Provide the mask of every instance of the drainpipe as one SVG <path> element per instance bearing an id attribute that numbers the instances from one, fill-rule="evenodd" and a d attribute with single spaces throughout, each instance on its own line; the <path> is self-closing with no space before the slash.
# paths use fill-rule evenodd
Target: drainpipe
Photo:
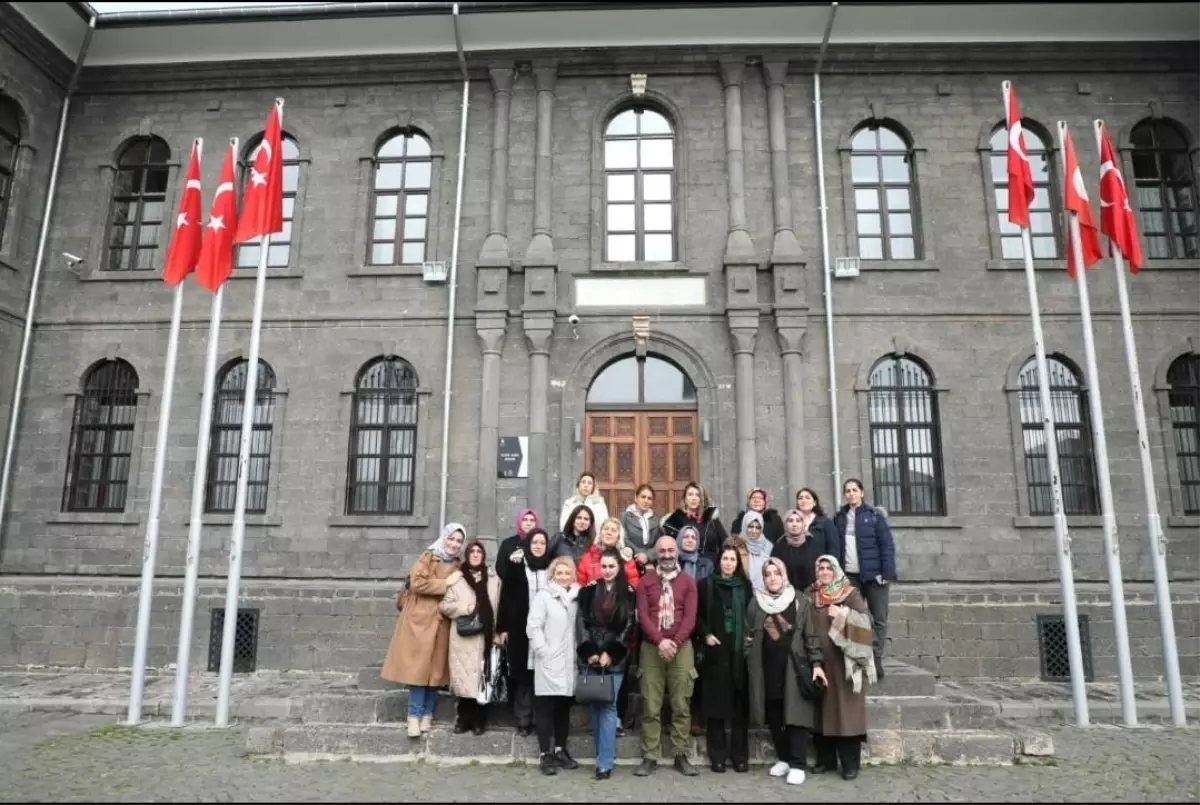
<path id="1" fill-rule="evenodd" d="M 828 19 L 813 76 L 815 144 L 817 159 L 818 183 L 826 330 L 833 468 L 834 494 L 832 500 L 839 500 L 841 481 L 841 468 L 833 316 L 833 300 L 828 217 L 822 127 L 822 95 L 820 74 L 838 7 L 838 2 L 832 2 Z"/>
<path id="2" fill-rule="evenodd" d="M 16 383 L 12 398 L 8 434 L 2 471 L 0 471 L 0 543 L 2 541 L 18 428 L 40 283 L 61 163 L 71 99 L 77 88 L 78 82 L 95 28 L 96 17 L 93 13 L 88 20 L 88 26 L 70 79 L 65 91 L 60 115 L 45 204 L 27 303 L 22 342 L 19 356 Z"/>
<path id="3" fill-rule="evenodd" d="M 463 79 L 460 134 L 459 140 L 455 207 L 451 261 L 448 281 L 449 289 L 444 390 L 444 405 L 442 426 L 439 519 L 438 534 L 445 527 L 447 518 L 448 474 L 450 423 L 452 395 L 452 380 L 457 288 L 457 271 L 459 259 L 465 167 L 465 159 L 469 104 L 469 75 L 465 59 L 459 25 L 459 4 L 455 3 L 452 8 L 452 15 L 458 60 Z"/>

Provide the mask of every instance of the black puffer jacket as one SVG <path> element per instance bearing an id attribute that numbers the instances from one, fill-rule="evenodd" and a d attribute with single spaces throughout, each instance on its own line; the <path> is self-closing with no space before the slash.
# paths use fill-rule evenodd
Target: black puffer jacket
<path id="1" fill-rule="evenodd" d="M 578 661 L 581 667 L 587 666 L 588 657 L 607 652 L 612 662 L 610 670 L 615 673 L 625 673 L 627 667 L 630 638 L 637 622 L 636 601 L 633 590 L 625 579 L 619 574 L 611 591 L 606 591 L 602 581 L 588 585 L 579 593 L 576 632 Z M 597 601 L 602 595 L 617 596 L 616 605 L 610 616 L 602 621 L 597 610 Z"/>
<path id="2" fill-rule="evenodd" d="M 664 534 L 676 537 L 680 529 L 686 525 L 693 525 L 700 533 L 700 553 L 712 559 L 715 568 L 718 564 L 721 548 L 729 536 L 719 517 L 718 507 L 710 506 L 704 510 L 701 519 L 697 521 L 687 516 L 683 509 L 677 509 L 662 521 L 662 527 Z"/>

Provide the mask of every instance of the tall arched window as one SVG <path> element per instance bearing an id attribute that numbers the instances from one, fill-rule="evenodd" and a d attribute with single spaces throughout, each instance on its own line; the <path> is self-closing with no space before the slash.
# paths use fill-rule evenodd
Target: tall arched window
<path id="1" fill-rule="evenodd" d="M 1193 515 L 1200 514 L 1200 355 L 1190 354 L 1178 357 L 1168 369 L 1167 380 L 1169 386 L 1168 397 L 1173 438 L 1178 464 L 1184 514 Z"/>
<path id="2" fill-rule="evenodd" d="M 875 500 L 892 514 L 915 515 L 945 515 L 939 413 L 932 375 L 926 367 L 910 356 L 891 356 L 878 362 L 870 373 L 869 412 Z"/>
<path id="3" fill-rule="evenodd" d="M 271 235 L 268 257 L 268 267 L 284 268 L 289 265 L 293 236 L 293 223 L 301 170 L 300 151 L 295 139 L 286 134 L 282 136 L 283 220 L 283 232 Z M 242 268 L 256 268 L 260 260 L 261 246 L 257 240 L 238 246 L 237 267 Z M 262 140 L 263 134 L 259 133 L 248 142 L 240 165 L 243 185 L 249 173 L 249 165 L 255 151 Z"/>
<path id="4" fill-rule="evenodd" d="M 235 506 L 239 459 L 241 427 L 249 363 L 244 359 L 238 359 L 225 367 L 219 376 L 212 419 L 206 501 L 206 511 L 213 513 L 233 513 Z M 273 433 L 275 374 L 270 365 L 260 359 L 256 380 L 257 390 L 249 460 L 246 512 L 263 514 L 266 510 Z"/>
<path id="5" fill-rule="evenodd" d="M 1142 234 L 1148 259 L 1193 258 L 1200 256 L 1200 240 L 1197 229 L 1198 201 L 1192 162 L 1189 152 L 1187 135 L 1176 122 L 1157 118 L 1142 121 L 1131 131 L 1133 169 Z"/>
<path id="6" fill-rule="evenodd" d="M 376 358 L 361 369 L 355 387 L 350 438 L 347 502 L 347 514 L 411 515 L 414 509 L 418 402 L 418 380 L 412 366 L 398 356 Z"/>
<path id="7" fill-rule="evenodd" d="M 1025 118 L 1022 123 L 1027 154 L 1034 182 L 1035 190 L 1030 209 L 1030 231 L 1034 259 L 1054 259 L 1058 255 L 1055 221 L 1052 203 L 1052 165 L 1051 154 L 1041 133 L 1041 127 Z M 1019 260 L 1024 258 L 1020 228 L 1010 223 L 1008 216 L 1009 209 L 1007 161 L 1008 131 L 1002 124 L 991 136 L 992 157 L 990 161 L 993 185 L 995 192 L 1003 259 Z"/>
<path id="8" fill-rule="evenodd" d="M 604 131 L 605 209 L 605 260 L 611 262 L 654 261 L 670 262 L 676 259 L 675 230 L 674 132 L 670 121 L 660 112 L 644 107 L 632 107 L 619 112 L 608 123 Z"/>
<path id="9" fill-rule="evenodd" d="M 138 376 L 131 365 L 121 360 L 105 360 L 94 365 L 84 376 L 81 393 L 76 401 L 72 426 L 67 476 L 64 493 L 64 509 L 72 511 L 121 512 L 125 510 L 137 407 Z"/>
<path id="10" fill-rule="evenodd" d="M 116 166 L 110 223 L 108 271 L 153 270 L 158 248 L 170 170 L 168 164 L 171 153 L 168 144 L 160 138 L 148 136 L 133 139 L 121 150 Z"/>
<path id="11" fill-rule="evenodd" d="M 1065 513 L 1071 515 L 1093 515 L 1098 513 L 1089 413 L 1085 394 L 1078 374 L 1060 357 L 1050 355 L 1047 359 L 1053 420 L 1055 424 Z M 1019 401 L 1030 515 L 1053 515 L 1051 478 L 1046 445 L 1036 359 L 1029 359 L 1019 373 Z"/>
<path id="12" fill-rule="evenodd" d="M 385 137 L 376 151 L 371 203 L 372 225 L 368 257 L 371 265 L 415 265 L 426 261 L 430 189 L 432 185 L 432 153 L 429 140 L 416 129 L 400 129 Z"/>
<path id="13" fill-rule="evenodd" d="M 14 101 L 6 97 L 0 97 L 0 246 L 3 243 L 11 200 L 21 137 L 21 111 Z"/>
<path id="14" fill-rule="evenodd" d="M 851 173 L 854 190 L 859 257 L 864 260 L 914 260 L 921 256 L 915 205 L 916 183 L 913 168 L 913 150 L 905 137 L 885 124 L 873 123 L 858 129 L 851 138 Z"/>

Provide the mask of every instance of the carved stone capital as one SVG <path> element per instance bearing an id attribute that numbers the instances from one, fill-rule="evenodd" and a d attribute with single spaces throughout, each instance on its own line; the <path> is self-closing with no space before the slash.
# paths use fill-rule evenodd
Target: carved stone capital
<path id="1" fill-rule="evenodd" d="M 523 320 L 524 328 L 524 334 L 528 345 L 530 355 L 548 355 L 550 342 L 553 336 L 554 321 L 553 316 L 536 316 L 526 315 Z"/>
<path id="2" fill-rule="evenodd" d="M 758 333 L 757 329 L 749 329 L 739 328 L 730 330 L 734 345 L 734 355 L 747 353 L 753 355 L 755 351 L 757 337 Z"/>
<path id="3" fill-rule="evenodd" d="M 807 331 L 807 326 L 793 327 L 778 326 L 777 335 L 781 355 L 794 354 L 803 354 Z"/>
<path id="4" fill-rule="evenodd" d="M 492 85 L 494 94 L 500 94 L 504 93 L 511 94 L 512 89 L 515 78 L 515 70 L 513 65 L 510 61 L 509 63 L 500 63 L 489 65 L 488 70 Z"/>
<path id="5" fill-rule="evenodd" d="M 476 332 L 481 344 L 481 348 L 484 355 L 497 355 L 501 354 L 506 333 L 507 317 L 505 313 L 494 315 L 477 316 L 476 327 Z"/>
<path id="6" fill-rule="evenodd" d="M 745 71 L 745 59 L 736 57 L 723 57 L 718 60 L 723 84 L 723 86 L 727 88 L 731 86 L 740 86 L 743 80 Z"/>
<path id="7" fill-rule="evenodd" d="M 762 66 L 762 70 L 764 81 L 767 87 L 776 86 L 781 86 L 785 84 L 789 66 L 788 61 L 784 59 L 782 60 L 763 61 Z"/>
<path id="8" fill-rule="evenodd" d="M 557 62 L 550 60 L 545 61 L 534 61 L 532 71 L 535 89 L 538 92 L 554 92 L 556 87 L 557 75 Z"/>

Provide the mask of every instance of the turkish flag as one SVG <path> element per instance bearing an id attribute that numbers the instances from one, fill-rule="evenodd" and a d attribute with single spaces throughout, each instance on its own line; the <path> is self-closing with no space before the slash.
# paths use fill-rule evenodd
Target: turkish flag
<path id="1" fill-rule="evenodd" d="M 1102 258 L 1097 229 L 1094 222 L 1086 189 L 1069 132 L 1064 123 L 1060 124 L 1062 135 L 1065 164 L 1064 211 L 1068 213 L 1075 213 L 1078 220 L 1081 239 L 1083 261 L 1085 270 Z M 1078 269 L 1075 261 L 1068 215 L 1067 240 L 1067 269 L 1070 276 L 1074 278 Z"/>
<path id="2" fill-rule="evenodd" d="M 252 155 L 243 193 L 243 207 L 234 242 L 242 243 L 261 236 L 282 232 L 283 226 L 282 113 L 283 99 L 277 99 L 268 117 L 263 137 Z"/>
<path id="3" fill-rule="evenodd" d="M 1132 273 L 1137 274 L 1144 261 L 1133 213 L 1129 201 L 1119 164 L 1103 122 L 1096 121 L 1100 142 L 1100 182 L 1101 230 L 1110 240 L 1110 251 L 1114 247 L 1123 255 Z"/>
<path id="4" fill-rule="evenodd" d="M 1021 122 L 1021 115 L 1015 91 L 1010 82 L 1004 81 L 1002 87 L 1006 110 L 1006 124 L 1008 135 L 1007 160 L 1008 186 L 1008 216 L 1010 223 L 1023 228 L 1029 228 L 1029 211 L 1035 191 L 1033 178 Z"/>
<path id="5" fill-rule="evenodd" d="M 216 292 L 233 271 L 233 233 L 237 223 L 236 196 L 234 188 L 234 168 L 236 160 L 235 144 L 231 143 L 221 170 L 220 179 L 212 199 L 209 222 L 205 225 L 199 263 L 195 273 L 197 281 L 212 292 Z"/>
<path id="6" fill-rule="evenodd" d="M 177 285 L 195 269 L 200 255 L 202 236 L 201 220 L 202 212 L 202 197 L 200 175 L 200 141 L 195 141 L 193 145 L 184 188 L 180 201 L 175 225 L 163 270 L 163 280 L 170 285 Z"/>

